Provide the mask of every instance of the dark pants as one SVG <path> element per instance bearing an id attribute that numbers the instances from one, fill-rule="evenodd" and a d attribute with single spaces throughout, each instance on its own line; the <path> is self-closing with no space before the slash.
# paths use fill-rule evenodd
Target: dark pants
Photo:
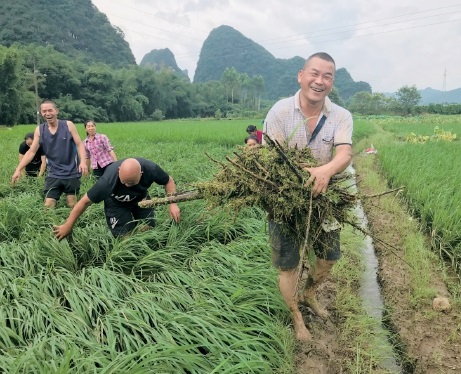
<path id="1" fill-rule="evenodd" d="M 144 220 L 144 223 L 152 227 L 155 227 L 154 212 L 152 208 L 140 208 L 137 203 L 131 202 L 123 203 L 119 202 L 111 197 L 104 200 L 104 208 L 107 224 L 113 236 L 117 237 L 125 235 L 134 230 L 138 223 L 137 220 Z"/>
<path id="2" fill-rule="evenodd" d="M 51 198 L 58 201 L 62 193 L 64 193 L 67 195 L 77 195 L 80 190 L 80 183 L 81 185 L 80 177 L 68 179 L 63 179 L 48 177 L 46 177 L 44 192 L 45 198 Z"/>

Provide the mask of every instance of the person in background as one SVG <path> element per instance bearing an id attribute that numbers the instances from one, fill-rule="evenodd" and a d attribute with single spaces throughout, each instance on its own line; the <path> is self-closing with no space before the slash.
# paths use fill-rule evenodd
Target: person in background
<path id="1" fill-rule="evenodd" d="M 260 145 L 256 136 L 254 135 L 248 135 L 244 140 L 247 147 L 250 148 L 256 147 Z"/>
<path id="2" fill-rule="evenodd" d="M 91 168 L 95 177 L 98 178 L 102 176 L 106 167 L 117 160 L 115 153 L 111 144 L 107 136 L 96 132 L 96 123 L 92 120 L 87 120 L 85 123 L 85 129 L 87 136 L 83 142 L 85 147 L 87 163 L 89 169 Z"/>
<path id="3" fill-rule="evenodd" d="M 292 147 L 309 147 L 320 166 L 305 169 L 311 175 L 307 183 L 311 188 L 314 199 L 326 191 L 331 177 L 345 170 L 352 160 L 352 138 L 353 122 L 351 112 L 331 102 L 328 96 L 332 89 L 336 70 L 335 63 L 332 57 L 326 53 L 320 52 L 309 56 L 297 77 L 300 88 L 294 96 L 280 100 L 271 108 L 265 119 L 264 132 L 273 139 Z M 340 257 L 340 231 L 336 228 L 330 231 L 323 231 L 319 238 L 312 244 L 315 255 L 315 264 L 309 267 L 306 284 L 299 298 L 297 289 L 298 269 L 300 258 L 300 245 L 275 222 L 269 221 L 269 235 L 273 254 L 274 264 L 279 270 L 279 286 L 281 293 L 291 312 L 296 338 L 301 341 L 309 340 L 311 336 L 304 323 L 303 318 L 298 306 L 298 300 L 305 304 L 317 315 L 323 319 L 328 318 L 328 312 L 317 301 L 316 290 L 329 274 L 333 266 Z"/>
<path id="4" fill-rule="evenodd" d="M 44 154 L 41 145 L 37 151 L 30 163 L 26 165 L 24 169 L 21 170 L 21 175 L 24 176 L 35 177 L 44 175 L 46 168 L 46 158 Z M 33 142 L 34 137 L 34 133 L 27 133 L 25 137 L 23 142 L 19 145 L 19 162 L 20 162 L 28 150 Z"/>
<path id="5" fill-rule="evenodd" d="M 20 179 L 22 169 L 29 164 L 36 154 L 41 145 L 47 160 L 47 176 L 45 182 L 44 192 L 45 196 L 45 207 L 54 208 L 61 195 L 65 192 L 67 205 L 72 208 L 75 205 L 80 188 L 81 181 L 80 180 L 82 174 L 86 175 L 88 171 L 85 159 L 85 148 L 81 139 L 73 122 L 65 120 L 60 120 L 57 118 L 59 111 L 53 101 L 47 100 L 41 103 L 40 109 L 42 117 L 47 121 L 36 127 L 32 144 L 18 165 L 12 177 L 11 183 L 12 185 Z"/>
<path id="6" fill-rule="evenodd" d="M 249 125 L 246 130 L 246 131 L 249 135 L 253 135 L 256 136 L 257 139 L 259 144 L 262 144 L 263 138 L 263 131 L 256 129 L 258 128 L 254 125 Z"/>
<path id="7" fill-rule="evenodd" d="M 141 208 L 138 204 L 141 200 L 149 199 L 148 190 L 154 182 L 164 186 L 167 195 L 174 194 L 176 189 L 174 180 L 158 164 L 143 158 L 129 158 L 117 161 L 109 165 L 104 173 L 93 186 L 78 202 L 72 210 L 64 224 L 54 227 L 53 233 L 59 241 L 69 235 L 77 220 L 91 204 L 104 201 L 104 210 L 107 224 L 114 237 L 122 237 L 130 233 L 137 225 L 140 220 L 144 221 L 148 227 L 155 227 L 154 210 L 150 208 Z M 177 204 L 173 203 L 169 205 L 169 216 L 177 223 L 180 219 L 180 210 Z"/>

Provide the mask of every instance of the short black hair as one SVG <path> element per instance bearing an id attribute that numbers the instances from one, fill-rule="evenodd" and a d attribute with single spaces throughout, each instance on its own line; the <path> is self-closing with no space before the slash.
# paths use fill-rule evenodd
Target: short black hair
<path id="1" fill-rule="evenodd" d="M 249 133 L 253 132 L 257 130 L 257 127 L 254 125 L 249 125 L 246 130 L 247 133 Z"/>
<path id="2" fill-rule="evenodd" d="M 40 105 L 45 104 L 51 104 L 53 105 L 55 109 L 57 109 L 57 105 L 56 104 L 53 100 L 47 99 L 46 99 L 42 101 Z"/>
<path id="3" fill-rule="evenodd" d="M 26 134 L 24 138 L 24 140 L 31 139 L 33 140 L 34 138 L 34 133 L 30 132 Z"/>
<path id="4" fill-rule="evenodd" d="M 329 62 L 333 63 L 333 64 L 336 68 L 336 64 L 334 60 L 328 53 L 324 52 L 317 52 L 308 57 L 305 62 L 303 66 L 304 69 L 309 62 L 309 61 L 316 57 Z"/>

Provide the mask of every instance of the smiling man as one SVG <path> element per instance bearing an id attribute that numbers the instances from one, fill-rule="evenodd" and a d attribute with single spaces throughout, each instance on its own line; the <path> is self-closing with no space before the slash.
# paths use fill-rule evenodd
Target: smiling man
<path id="1" fill-rule="evenodd" d="M 11 183 L 12 185 L 20 179 L 22 169 L 32 161 L 41 147 L 47 160 L 47 176 L 45 182 L 44 192 L 45 198 L 45 206 L 49 208 L 55 207 L 58 200 L 63 193 L 66 195 L 67 206 L 72 207 L 75 205 L 80 188 L 80 179 L 82 174 L 87 175 L 88 169 L 85 160 L 85 149 L 80 137 L 73 122 L 64 120 L 57 119 L 59 112 L 54 101 L 46 100 L 41 103 L 40 110 L 41 114 L 46 122 L 36 127 L 34 134 L 32 143 L 28 151 L 23 156 L 12 177 Z"/>
<path id="2" fill-rule="evenodd" d="M 325 52 L 318 52 L 309 57 L 297 77 L 300 88 L 294 96 L 278 101 L 269 111 L 265 120 L 264 131 L 272 138 L 293 147 L 309 147 L 318 162 L 318 167 L 306 168 L 310 175 L 307 185 L 311 186 L 314 198 L 327 190 L 331 177 L 345 170 L 352 160 L 352 135 L 353 123 L 351 114 L 345 109 L 331 102 L 328 96 L 332 89 L 336 70 L 333 58 Z M 309 340 L 311 336 L 304 323 L 298 305 L 298 300 L 310 307 L 315 314 L 323 319 L 328 318 L 328 312 L 316 300 L 316 289 L 325 280 L 334 264 L 340 257 L 339 228 L 323 233 L 311 244 L 317 257 L 314 265 L 310 267 L 304 290 L 299 299 L 297 291 L 298 268 L 301 244 L 292 239 L 297 235 L 292 235 L 269 217 L 269 236 L 273 254 L 274 265 L 279 269 L 279 288 L 284 299 L 291 311 L 295 333 L 298 340 Z M 289 221 L 286 226 L 290 226 Z"/>
<path id="3" fill-rule="evenodd" d="M 155 227 L 154 212 L 152 208 L 140 208 L 137 203 L 145 199 L 149 199 L 148 190 L 153 183 L 163 185 L 167 194 L 173 194 L 176 188 L 174 180 L 159 166 L 153 162 L 143 158 L 129 158 L 111 163 L 95 184 L 78 202 L 72 210 L 64 225 L 54 226 L 53 234 L 60 240 L 69 235 L 77 220 L 91 204 L 104 201 L 104 210 L 108 227 L 115 237 L 123 236 L 129 233 L 142 221 L 149 227 Z M 177 204 L 169 204 L 169 216 L 177 223 L 180 219 L 180 210 Z"/>

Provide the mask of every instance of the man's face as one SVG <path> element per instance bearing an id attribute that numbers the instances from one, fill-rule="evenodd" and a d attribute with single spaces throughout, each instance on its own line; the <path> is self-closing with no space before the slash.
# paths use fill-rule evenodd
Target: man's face
<path id="1" fill-rule="evenodd" d="M 27 146 L 31 147 L 30 146 L 32 145 L 33 141 L 33 139 L 29 138 L 27 138 L 26 141 Z"/>
<path id="2" fill-rule="evenodd" d="M 318 57 L 313 57 L 308 63 L 298 74 L 298 82 L 301 88 L 301 94 L 303 98 L 312 104 L 323 102 L 325 98 L 332 90 L 335 72 L 335 66 L 332 62 L 326 61 Z"/>
<path id="3" fill-rule="evenodd" d="M 40 108 L 42 117 L 46 119 L 44 120 L 50 121 L 56 118 L 57 118 L 58 112 L 59 112 L 56 108 L 52 103 L 43 103 Z"/>

